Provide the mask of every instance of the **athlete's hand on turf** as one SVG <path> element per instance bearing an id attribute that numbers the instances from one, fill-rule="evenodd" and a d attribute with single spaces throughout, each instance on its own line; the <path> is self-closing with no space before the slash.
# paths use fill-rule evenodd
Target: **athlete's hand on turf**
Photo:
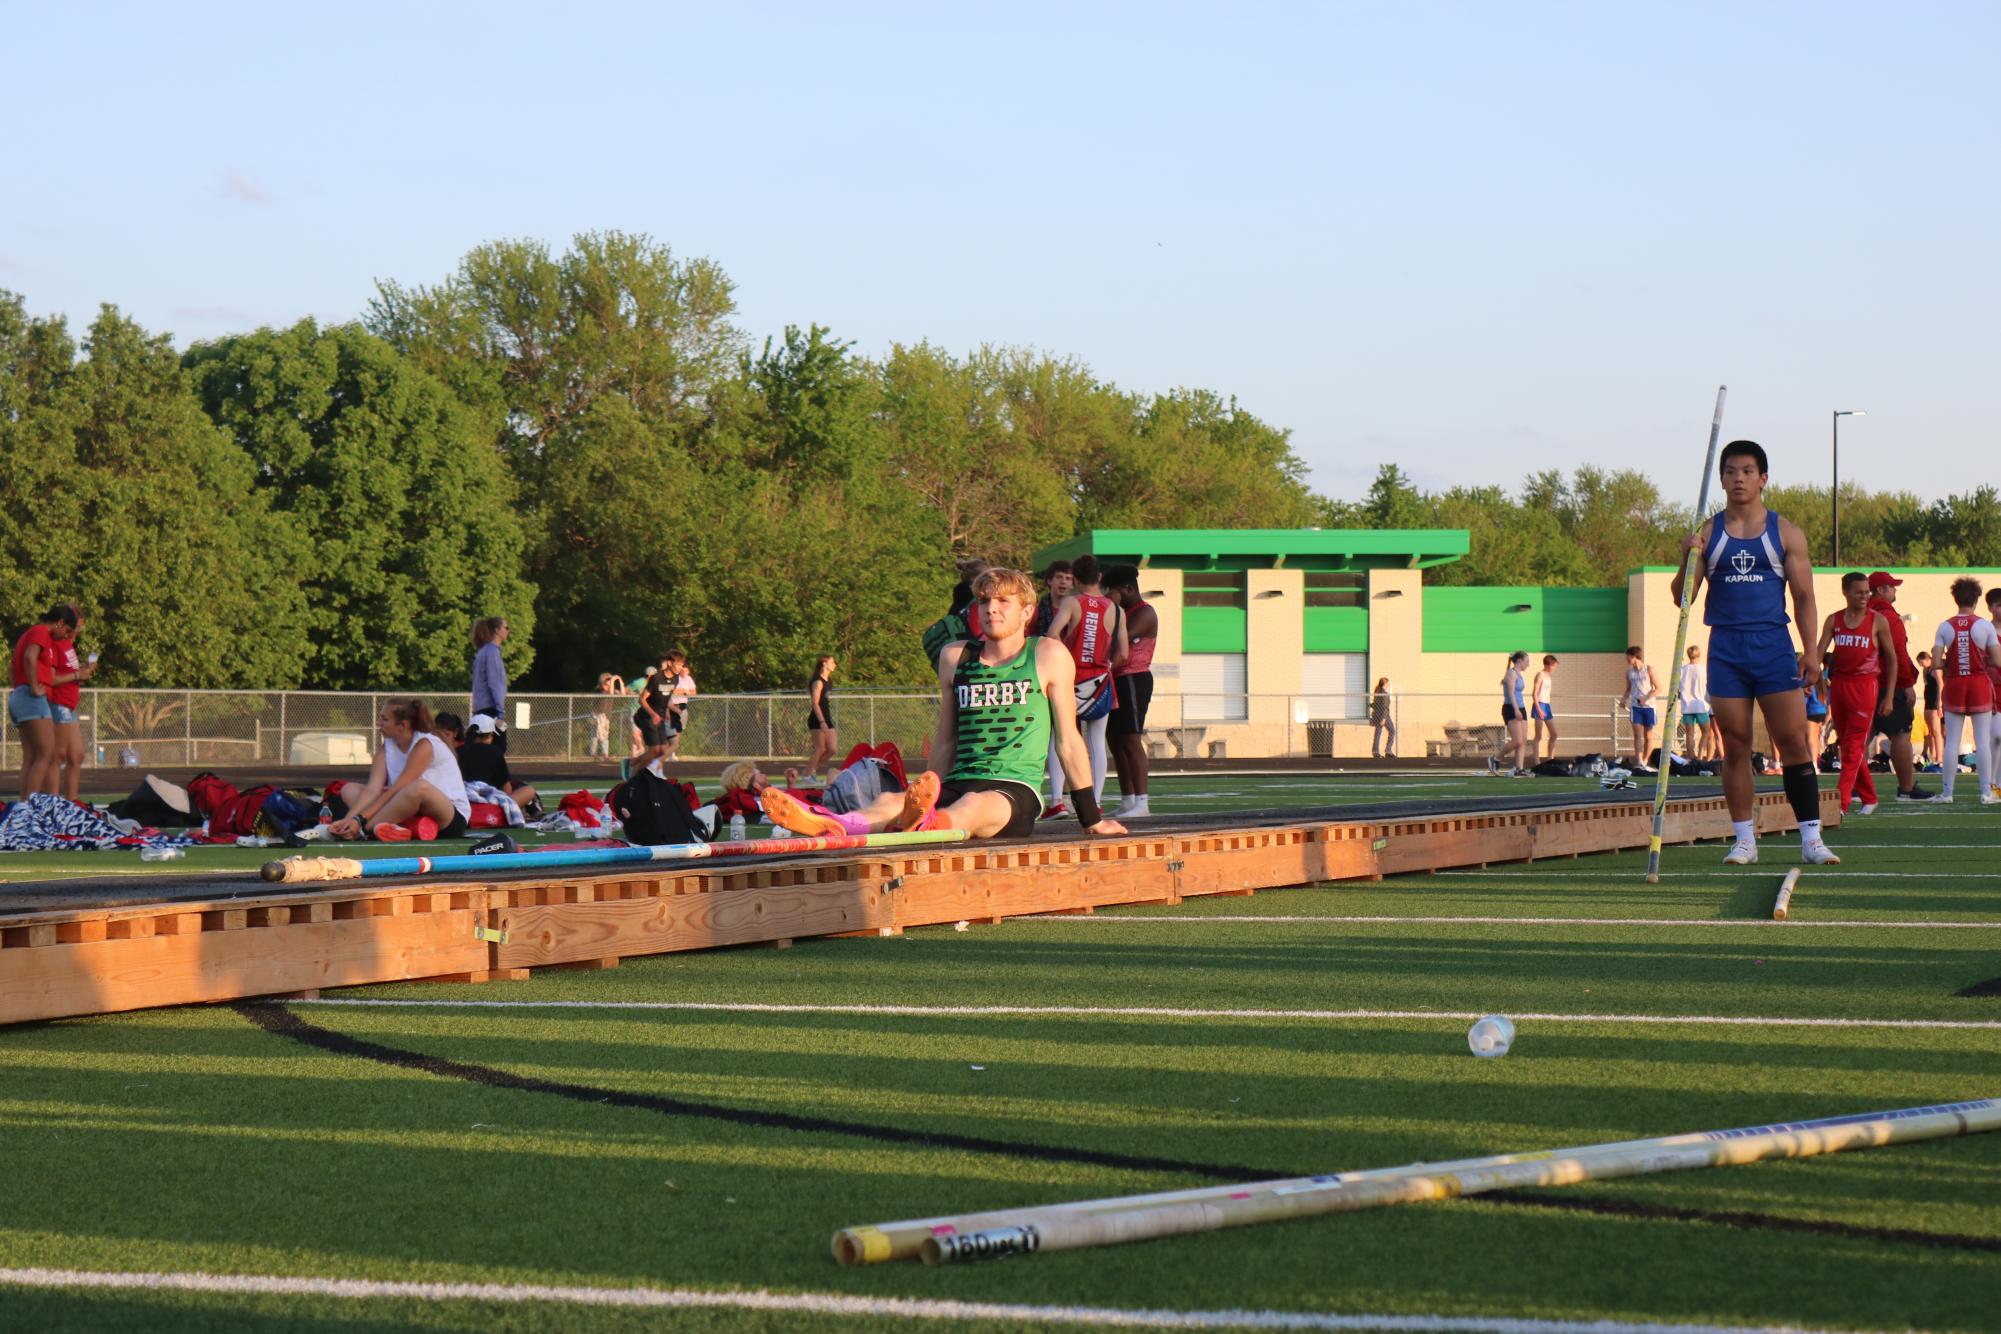
<path id="1" fill-rule="evenodd" d="M 1089 827 L 1086 832 L 1093 836 L 1116 836 L 1126 834 L 1127 830 L 1121 823 L 1107 817 L 1101 819 L 1098 823 Z"/>

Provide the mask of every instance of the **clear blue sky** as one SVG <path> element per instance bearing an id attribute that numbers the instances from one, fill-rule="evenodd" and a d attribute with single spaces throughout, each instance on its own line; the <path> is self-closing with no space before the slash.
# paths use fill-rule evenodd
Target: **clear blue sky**
<path id="1" fill-rule="evenodd" d="M 1637 466 L 1692 502 L 1715 385 L 1732 386 L 1725 436 L 1752 435 L 1773 450 L 1775 481 L 1826 481 L 1830 408 L 1869 410 L 1843 429 L 1844 477 L 1932 497 L 2001 475 L 2001 150 L 2001 7 L 1991 4 L 764 5 L 82 5 L 0 2 L 14 125 L 0 172 L 0 284 L 81 326 L 104 300 L 185 342 L 295 318 L 354 319 L 379 278 L 434 283 L 481 240 L 624 228 L 719 261 L 738 283 L 742 325 L 754 337 L 817 320 L 871 352 L 925 338 L 959 351 L 989 340 L 1073 355 L 1127 388 L 1213 387 L 1290 429 L 1318 488 L 1352 497 L 1392 458 L 1424 484 L 1515 483 L 1532 467 Z"/>

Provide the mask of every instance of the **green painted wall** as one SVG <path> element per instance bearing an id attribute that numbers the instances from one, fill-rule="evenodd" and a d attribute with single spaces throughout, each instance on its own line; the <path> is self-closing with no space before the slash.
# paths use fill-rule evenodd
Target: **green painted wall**
<path id="1" fill-rule="evenodd" d="M 1367 652 L 1369 645 L 1369 610 L 1365 607 L 1304 607 L 1304 651 L 1310 653 L 1336 652 L 1341 653 Z"/>
<path id="2" fill-rule="evenodd" d="M 1621 652 L 1627 645 L 1627 592 L 1623 589 L 1512 587 L 1448 587 L 1423 590 L 1422 644 L 1424 652 Z"/>
<path id="3" fill-rule="evenodd" d="M 1247 651 L 1247 613 L 1244 608 L 1222 607 L 1184 607 L 1182 611 L 1182 653 L 1243 653 Z"/>

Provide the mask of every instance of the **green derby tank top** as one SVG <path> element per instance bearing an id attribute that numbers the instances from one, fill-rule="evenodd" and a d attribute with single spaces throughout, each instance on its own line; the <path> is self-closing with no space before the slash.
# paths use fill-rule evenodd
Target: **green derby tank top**
<path id="1" fill-rule="evenodd" d="M 1036 665 L 1037 638 L 1029 638 L 1016 656 L 996 665 L 981 664 L 982 641 L 967 641 L 954 680 L 956 719 L 954 761 L 946 780 L 1004 780 L 1020 782 L 1038 790 L 1047 766 L 1051 726 L 1048 705 L 1040 686 Z"/>

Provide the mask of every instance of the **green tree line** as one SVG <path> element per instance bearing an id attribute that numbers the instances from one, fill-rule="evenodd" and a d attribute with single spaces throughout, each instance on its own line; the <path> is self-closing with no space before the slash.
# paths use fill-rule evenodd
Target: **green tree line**
<path id="1" fill-rule="evenodd" d="M 293 688 L 463 687 L 475 617 L 502 614 L 516 629 L 506 657 L 518 683 L 588 689 L 601 669 L 628 672 L 670 646 L 689 650 L 707 688 L 797 688 L 816 654 L 836 653 L 849 680 L 914 684 L 928 673 L 916 633 L 943 610 L 958 556 L 1025 565 L 1037 549 L 1092 527 L 1467 527 L 1472 557 L 1432 573 L 1442 583 L 1606 584 L 1671 555 L 1688 518 L 1635 472 L 1538 473 L 1520 487 L 1419 492 L 1393 464 L 1353 503 L 1313 494 L 1288 432 L 1208 389 L 1135 392 L 1102 380 L 1077 359 L 994 345 L 960 354 L 919 341 L 871 359 L 817 324 L 754 344 L 737 324 L 734 287 L 720 266 L 630 233 L 578 235 L 562 253 L 534 240 L 486 243 L 431 286 L 381 282 L 356 324 L 265 329 L 194 344 L 184 353 L 108 305 L 78 341 L 62 319 L 31 316 L 23 297 L 0 290 L 0 619 L 12 634 L 62 597 L 86 606 L 106 685 Z M 1992 488 L 1934 503 L 1843 489 L 1843 555 L 1859 563 L 2001 563 L 2001 517 Z M 1826 493 L 1783 490 L 1776 503 L 1824 543 Z"/>

